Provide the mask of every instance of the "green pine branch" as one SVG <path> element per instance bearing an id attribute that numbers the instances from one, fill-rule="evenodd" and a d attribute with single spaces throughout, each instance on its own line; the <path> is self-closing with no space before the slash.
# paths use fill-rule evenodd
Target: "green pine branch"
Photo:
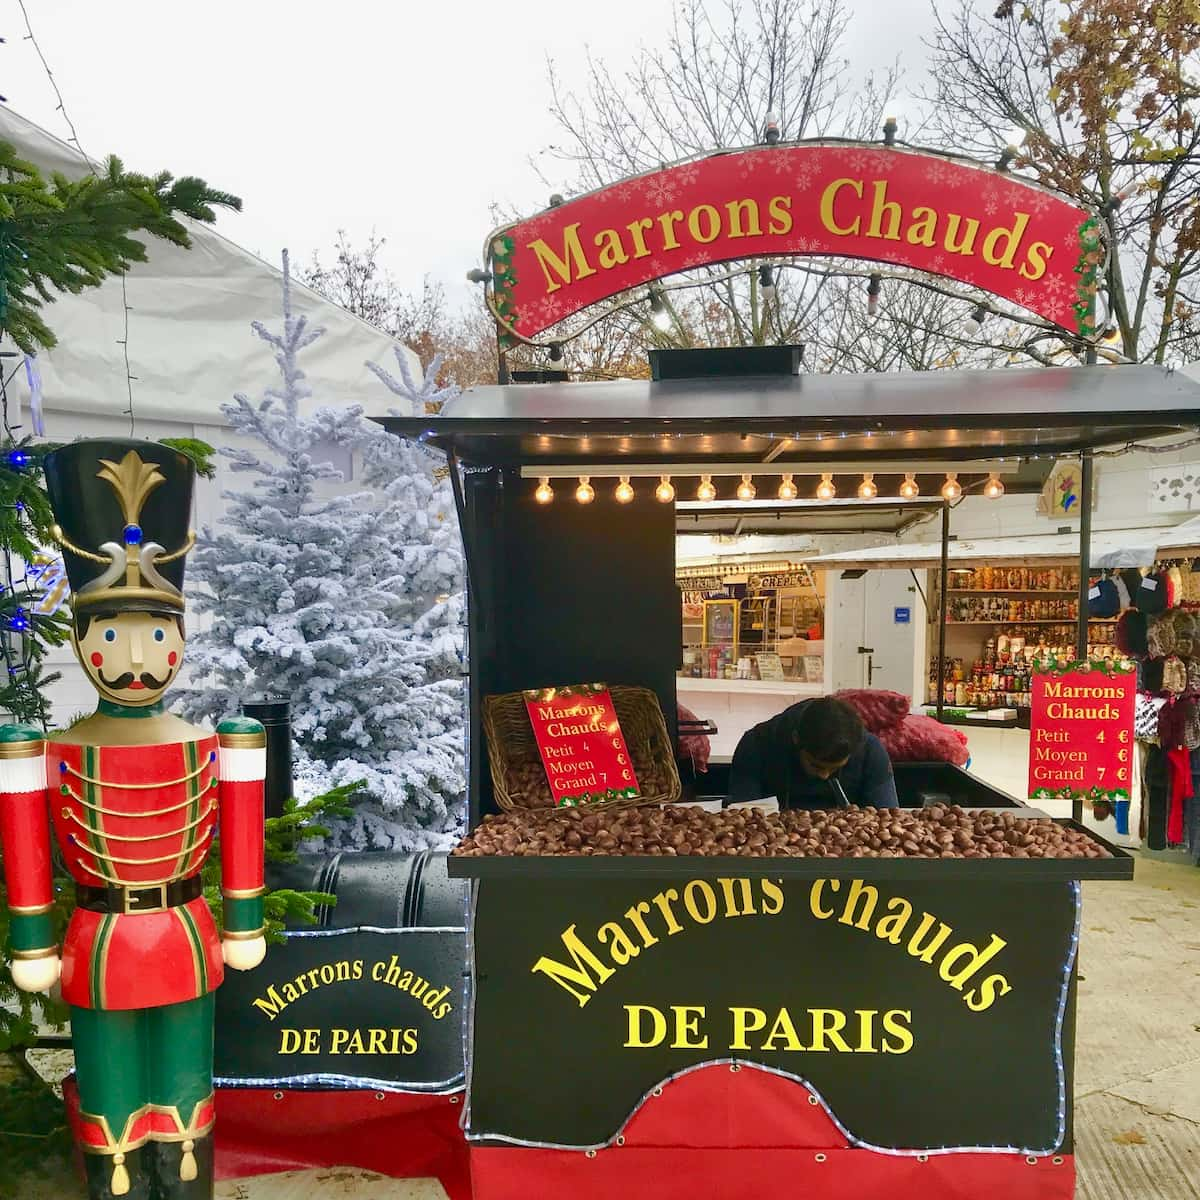
<path id="1" fill-rule="evenodd" d="M 186 248 L 191 242 L 182 217 L 211 225 L 219 208 L 240 210 L 241 200 L 193 176 L 176 178 L 166 171 L 153 176 L 126 171 L 119 157 L 110 157 L 99 172 L 73 181 L 55 172 L 48 181 L 33 164 L 20 158 L 11 144 L 0 141 L 0 333 L 6 333 L 24 352 L 53 347 L 57 341 L 40 313 L 60 293 L 76 294 L 147 259 L 146 243 L 137 235 L 146 234 Z"/>

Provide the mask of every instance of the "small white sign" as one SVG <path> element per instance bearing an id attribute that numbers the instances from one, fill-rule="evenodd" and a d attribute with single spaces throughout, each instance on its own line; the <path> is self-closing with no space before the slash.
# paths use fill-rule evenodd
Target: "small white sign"
<path id="1" fill-rule="evenodd" d="M 1166 513 L 1200 511 L 1200 463 L 1163 467 L 1155 466 L 1147 470 L 1148 482 L 1148 511 Z"/>

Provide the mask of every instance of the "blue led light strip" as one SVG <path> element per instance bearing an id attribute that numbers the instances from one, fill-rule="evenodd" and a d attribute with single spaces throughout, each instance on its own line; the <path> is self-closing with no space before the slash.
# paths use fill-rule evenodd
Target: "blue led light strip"
<path id="1" fill-rule="evenodd" d="M 334 1088 L 340 1090 L 369 1090 L 402 1093 L 440 1094 L 460 1091 L 464 1084 L 464 1075 L 460 1073 L 448 1080 L 429 1082 L 406 1082 L 331 1074 L 316 1073 L 310 1074 L 276 1077 L 213 1077 L 213 1086 L 219 1088 L 257 1087 L 262 1088 Z"/>

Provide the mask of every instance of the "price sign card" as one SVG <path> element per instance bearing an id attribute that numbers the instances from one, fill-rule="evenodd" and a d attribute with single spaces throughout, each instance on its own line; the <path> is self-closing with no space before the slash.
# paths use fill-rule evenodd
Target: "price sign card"
<path id="1" fill-rule="evenodd" d="M 629 753 L 617 719 L 610 691 L 601 684 L 587 686 L 549 689 L 526 693 L 526 704 L 555 805 L 560 806 L 637 797 L 640 791 Z"/>
<path id="2" fill-rule="evenodd" d="M 1033 676 L 1028 794 L 1034 799 L 1061 798 L 1126 800 L 1130 798 L 1134 745 L 1133 731 L 1136 688 L 1136 668 L 1106 661 L 1035 672 Z"/>

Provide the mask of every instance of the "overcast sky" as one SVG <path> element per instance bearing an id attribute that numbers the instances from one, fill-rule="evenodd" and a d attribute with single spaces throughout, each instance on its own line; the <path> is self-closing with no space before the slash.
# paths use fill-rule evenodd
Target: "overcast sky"
<path id="1" fill-rule="evenodd" d="M 386 262 L 405 287 L 417 288 L 426 273 L 449 284 L 456 298 L 467 294 L 462 275 L 478 260 L 492 201 L 522 213 L 543 207 L 547 198 L 527 159 L 556 138 L 548 111 L 547 56 L 567 79 L 581 70 L 587 48 L 616 67 L 630 61 L 639 43 L 654 43 L 667 27 L 672 0 L 356 0 L 212 0 L 201 8 L 156 0 L 25 0 L 38 42 L 53 72 L 84 150 L 94 158 L 116 151 L 132 169 L 198 174 L 243 198 L 244 212 L 222 217 L 217 227 L 229 238 L 275 262 L 284 245 L 305 262 L 314 249 L 327 249 L 343 227 L 356 243 L 374 231 L 387 238 Z M 847 0 L 858 9 L 846 51 L 856 71 L 885 67 L 899 54 L 912 87 L 923 73 L 920 39 L 929 30 L 929 0 Z M 15 0 L 1 0 L 0 92 L 12 108 L 65 139 L 69 132 Z"/>

